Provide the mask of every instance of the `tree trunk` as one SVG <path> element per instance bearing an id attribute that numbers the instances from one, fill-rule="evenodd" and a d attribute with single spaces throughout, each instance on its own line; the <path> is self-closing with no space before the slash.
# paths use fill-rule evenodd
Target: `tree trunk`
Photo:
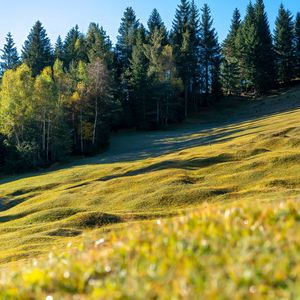
<path id="1" fill-rule="evenodd" d="M 42 149 L 45 155 L 46 145 L 46 109 L 44 109 L 43 116 L 43 127 L 42 142 Z"/>
<path id="2" fill-rule="evenodd" d="M 97 126 L 98 120 L 98 97 L 96 97 L 95 108 L 95 118 L 94 123 L 93 138 L 93 145 L 95 145 L 96 137 Z"/>
<path id="3" fill-rule="evenodd" d="M 186 79 L 185 84 L 185 92 L 184 90 L 185 96 L 184 95 L 185 100 L 185 118 L 187 118 L 188 114 L 188 82 Z"/>
<path id="4" fill-rule="evenodd" d="M 49 153 L 50 137 L 50 128 L 51 120 L 49 115 L 48 117 L 48 123 L 47 138 L 47 150 L 46 157 L 48 163 L 49 161 Z"/>
<path id="5" fill-rule="evenodd" d="M 85 153 L 84 152 L 83 137 L 83 119 L 82 110 L 82 106 L 80 109 L 80 136 L 81 150 L 81 154 Z"/>

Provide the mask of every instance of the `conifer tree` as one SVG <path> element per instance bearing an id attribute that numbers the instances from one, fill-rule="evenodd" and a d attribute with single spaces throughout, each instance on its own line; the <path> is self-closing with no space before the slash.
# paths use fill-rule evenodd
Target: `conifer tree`
<path id="1" fill-rule="evenodd" d="M 88 62 L 86 43 L 84 35 L 79 31 L 79 28 L 77 24 L 76 26 L 71 29 L 68 33 L 65 39 L 64 44 L 64 61 L 66 68 L 70 68 L 72 64 L 76 67 L 78 65 L 79 61 Z"/>
<path id="2" fill-rule="evenodd" d="M 32 70 L 34 76 L 38 75 L 46 66 L 52 65 L 53 59 L 51 44 L 46 32 L 40 21 L 37 21 L 33 27 L 27 39 L 24 44 L 22 51 L 22 58 L 23 62 L 27 64 Z"/>
<path id="3" fill-rule="evenodd" d="M 206 3 L 202 9 L 202 15 L 200 25 L 200 60 L 202 64 L 203 79 L 203 89 L 207 97 L 211 93 L 216 95 L 220 91 L 214 91 L 213 88 L 219 87 L 219 83 L 216 82 L 220 80 L 219 79 L 220 61 L 221 57 L 217 34 L 213 26 L 213 21 L 211 17 L 210 9 Z"/>
<path id="4" fill-rule="evenodd" d="M 135 125 L 139 127 L 147 127 L 146 121 L 147 99 L 147 77 L 148 61 L 145 55 L 144 45 L 146 41 L 146 30 L 142 25 L 137 32 L 136 43 L 133 48 L 132 57 L 130 61 L 130 65 L 129 69 L 130 75 L 130 79 L 129 84 L 132 95 L 131 99 L 132 103 L 131 104 L 133 115 L 133 120 L 135 120 Z M 158 30 L 157 26 L 154 30 Z M 162 29 L 159 30 L 162 31 Z"/>
<path id="5" fill-rule="evenodd" d="M 64 58 L 64 47 L 63 42 L 61 38 L 61 37 L 60 35 L 57 39 L 54 50 L 54 56 L 55 60 L 57 59 L 62 61 Z"/>
<path id="6" fill-rule="evenodd" d="M 191 67 L 192 63 L 191 54 L 191 38 L 190 24 L 191 8 L 190 4 L 188 0 L 181 0 L 181 1 L 176 10 L 175 18 L 173 22 L 173 26 L 171 34 L 171 38 L 172 44 L 174 51 L 178 71 L 182 80 L 184 84 L 185 113 L 185 117 L 187 117 L 188 111 L 189 94 L 192 74 Z"/>
<path id="7" fill-rule="evenodd" d="M 228 95 L 235 93 L 238 89 L 240 82 L 240 74 L 238 64 L 238 50 L 236 44 L 238 33 L 241 26 L 241 17 L 239 9 L 235 9 L 233 15 L 230 30 L 226 38 L 223 43 L 222 48 L 223 59 L 222 68 L 222 83 L 224 89 Z"/>
<path id="8" fill-rule="evenodd" d="M 162 34 L 163 32 L 164 38 L 162 42 L 164 46 L 165 45 L 168 43 L 168 34 L 167 29 L 157 9 L 153 9 L 152 13 L 151 14 L 147 23 L 150 37 L 154 32 L 154 31 L 156 28 L 160 30 L 161 30 Z"/>
<path id="9" fill-rule="evenodd" d="M 121 23 L 119 30 L 119 34 L 117 40 L 116 49 L 119 61 L 121 65 L 121 68 L 123 72 L 128 68 L 132 54 L 133 47 L 135 44 L 137 30 L 139 26 L 139 22 L 136 17 L 135 13 L 132 7 L 128 7 L 125 11 Z"/>
<path id="10" fill-rule="evenodd" d="M 251 2 L 248 6 L 245 18 L 238 33 L 236 42 L 236 46 L 238 50 L 238 59 L 241 78 L 242 89 L 246 90 L 255 88 L 256 80 L 256 52 L 258 45 L 259 41 L 257 25 L 255 11 L 254 7 Z"/>
<path id="11" fill-rule="evenodd" d="M 91 62 L 98 58 L 102 59 L 111 70 L 113 63 L 112 43 L 109 37 L 106 33 L 104 29 L 97 24 L 95 23 L 91 23 L 88 30 L 86 40 L 87 38 L 87 48 L 89 60 Z"/>
<path id="12" fill-rule="evenodd" d="M 300 78 L 300 12 L 296 14 L 295 29 L 295 45 L 296 53 L 295 51 L 296 59 L 296 67 L 295 74 L 297 78 Z"/>
<path id="13" fill-rule="evenodd" d="M 11 33 L 8 33 L 6 39 L 6 43 L 4 46 L 3 50 L 0 51 L 2 52 L 1 59 L 1 73 L 3 73 L 7 70 L 11 69 L 15 69 L 20 63 L 20 60 L 18 54 L 17 49 L 15 46 L 15 44 L 12 36 Z"/>
<path id="14" fill-rule="evenodd" d="M 283 4 L 281 4 L 279 10 L 275 25 L 274 41 L 276 57 L 277 76 L 277 80 L 282 83 L 289 83 L 293 77 L 293 71 L 295 58 L 294 43 L 294 27 L 292 13 L 284 8 Z"/>
<path id="15" fill-rule="evenodd" d="M 272 35 L 271 33 L 267 15 L 265 11 L 265 6 L 263 0 L 257 0 L 255 6 L 256 23 L 258 39 L 258 42 L 256 50 L 256 56 L 252 58 L 255 60 L 256 68 L 256 79 L 255 81 L 256 85 L 256 89 L 260 92 L 265 92 L 270 89 L 274 86 L 275 76 L 275 65 L 273 44 Z"/>
<path id="16" fill-rule="evenodd" d="M 200 44 L 200 20 L 199 11 L 194 1 L 195 0 L 192 0 L 191 4 L 190 15 L 189 27 L 190 35 L 189 40 L 190 38 L 190 59 L 191 79 L 190 90 L 193 95 L 195 96 L 195 94 L 199 92 L 200 86 L 199 88 L 200 82 L 200 74 L 199 70 L 200 64 L 199 58 L 200 52 L 199 54 Z"/>

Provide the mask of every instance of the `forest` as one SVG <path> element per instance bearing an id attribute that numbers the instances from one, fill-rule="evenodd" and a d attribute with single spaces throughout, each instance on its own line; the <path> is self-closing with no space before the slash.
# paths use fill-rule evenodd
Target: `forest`
<path id="1" fill-rule="evenodd" d="M 295 16 L 282 4 L 279 8 L 274 31 L 271 31 L 263 0 L 248 4 L 244 19 L 237 8 L 233 13 L 231 27 L 225 40 L 220 44 L 208 4 L 199 9 L 193 0 L 181 0 L 177 8 L 172 27 L 169 31 L 156 8 L 151 14 L 146 26 L 141 23 L 131 7 L 125 9 L 115 46 L 103 27 L 92 22 L 85 34 L 76 25 L 63 40 L 60 36 L 53 46 L 43 25 L 38 20 L 33 26 L 19 54 L 12 35 L 8 33 L 1 54 L 0 125 L 0 172 L 17 172 L 31 170 L 65 160 L 69 157 L 94 155 L 108 147 L 111 132 L 122 129 L 153 130 L 180 122 L 204 107 L 210 107 L 219 101 L 226 101 L 227 96 L 256 95 L 265 94 L 300 77 L 300 12 Z"/>

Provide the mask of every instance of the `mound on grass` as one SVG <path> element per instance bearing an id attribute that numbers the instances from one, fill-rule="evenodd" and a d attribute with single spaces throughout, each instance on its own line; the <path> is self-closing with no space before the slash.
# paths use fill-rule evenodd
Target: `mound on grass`
<path id="1" fill-rule="evenodd" d="M 213 299 L 300 299 L 300 201 L 276 201 L 268 203 L 253 203 L 249 201 L 245 203 L 238 202 L 227 205 L 208 204 L 197 210 L 171 219 L 158 220 L 136 225 L 131 224 L 119 231 L 106 234 L 102 239 L 98 234 L 98 240 L 89 237 L 82 244 L 75 247 L 70 244 L 68 250 L 50 253 L 47 259 L 33 260 L 25 264 L 12 267 L 10 273 L 1 272 L 0 299 Z"/>

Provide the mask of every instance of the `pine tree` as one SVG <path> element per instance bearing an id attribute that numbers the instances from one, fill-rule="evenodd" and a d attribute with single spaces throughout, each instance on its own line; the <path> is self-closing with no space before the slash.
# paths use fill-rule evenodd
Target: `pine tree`
<path id="1" fill-rule="evenodd" d="M 200 25 L 200 60 L 202 64 L 203 74 L 203 89 L 207 97 L 210 93 L 215 95 L 220 92 L 212 89 L 219 87 L 219 82 L 218 84 L 220 74 L 219 73 L 220 61 L 221 57 L 217 34 L 213 26 L 213 21 L 210 13 L 210 9 L 206 3 L 202 9 L 202 15 Z"/>
<path id="2" fill-rule="evenodd" d="M 99 27 L 99 25 L 95 23 L 91 23 L 88 30 L 86 40 L 87 38 L 87 45 L 89 61 L 91 62 L 98 58 L 102 59 L 111 70 L 113 62 L 112 43 L 109 37 L 106 33 L 103 27 Z"/>
<path id="3" fill-rule="evenodd" d="M 195 4 L 194 0 L 192 0 L 191 4 L 190 15 L 189 27 L 190 35 L 189 40 L 190 38 L 190 61 L 191 77 L 190 92 L 195 96 L 199 92 L 200 86 L 199 88 L 200 82 L 200 76 L 199 67 L 200 63 L 199 58 L 200 52 L 199 54 L 200 40 L 200 20 L 199 11 L 196 5 Z"/>
<path id="4" fill-rule="evenodd" d="M 281 4 L 279 10 L 275 25 L 274 41 L 276 57 L 277 74 L 277 78 L 279 82 L 284 83 L 289 83 L 293 77 L 293 70 L 295 58 L 294 39 L 294 27 L 292 13 L 284 8 L 283 4 Z"/>
<path id="5" fill-rule="evenodd" d="M 55 60 L 57 59 L 62 61 L 64 58 L 64 47 L 63 42 L 61 38 L 61 37 L 60 35 L 57 39 L 54 50 L 54 56 Z"/>
<path id="6" fill-rule="evenodd" d="M 295 45 L 296 53 L 295 51 L 296 59 L 296 65 L 295 76 L 296 74 L 297 78 L 300 78 L 300 13 L 297 13 L 296 17 L 295 26 Z"/>
<path id="7" fill-rule="evenodd" d="M 261 92 L 265 92 L 270 89 L 274 86 L 275 76 L 275 68 L 274 53 L 272 36 L 263 0 L 257 0 L 255 6 L 256 23 L 258 39 L 259 41 L 257 45 L 256 52 L 255 60 L 256 66 L 256 78 L 255 82 L 257 91 Z"/>
<path id="8" fill-rule="evenodd" d="M 79 61 L 87 62 L 88 60 L 86 43 L 84 35 L 79 31 L 79 28 L 77 24 L 76 26 L 69 31 L 65 39 L 64 44 L 64 61 L 66 68 L 70 68 L 73 63 L 76 69 L 77 64 L 78 66 Z"/>
<path id="9" fill-rule="evenodd" d="M 238 64 L 238 50 L 236 44 L 238 33 L 241 26 L 241 16 L 239 10 L 235 8 L 233 15 L 230 30 L 226 38 L 223 43 L 222 48 L 223 57 L 222 70 L 222 83 L 224 89 L 228 95 L 235 93 L 239 87 L 240 81 L 239 75 L 240 75 Z"/>
<path id="10" fill-rule="evenodd" d="M 46 31 L 43 27 L 41 22 L 37 21 L 33 27 L 27 39 L 24 44 L 22 51 L 22 58 L 23 62 L 27 64 L 32 70 L 34 76 L 38 75 L 44 68 L 44 67 L 52 65 L 53 59 L 52 50 L 50 40 L 47 35 Z"/>
<path id="11" fill-rule="evenodd" d="M 132 101 L 131 106 L 133 114 L 133 120 L 135 120 L 135 125 L 139 127 L 147 127 L 146 121 L 147 99 L 147 77 L 148 61 L 145 55 L 144 45 L 146 41 L 146 30 L 142 25 L 138 30 L 136 39 L 136 43 L 133 48 L 132 57 L 130 61 L 130 65 L 129 70 L 130 74 L 129 78 L 130 78 L 129 84 L 132 96 L 130 101 Z M 157 28 L 153 30 L 157 30 Z"/>
<path id="12" fill-rule="evenodd" d="M 241 81 L 242 89 L 255 89 L 256 79 L 256 52 L 259 42 L 258 31 L 255 12 L 254 6 L 250 3 L 247 8 L 247 10 L 245 18 L 238 33 L 236 41 L 236 46 L 238 50 L 238 57 L 239 67 L 241 75 Z"/>
<path id="13" fill-rule="evenodd" d="M 128 7 L 125 11 L 121 23 L 119 30 L 119 34 L 117 38 L 116 50 L 121 67 L 122 71 L 125 72 L 129 66 L 132 55 L 133 47 L 135 44 L 137 30 L 139 26 L 139 22 L 136 17 L 135 13 L 132 7 Z"/>
<path id="14" fill-rule="evenodd" d="M 190 4 L 188 0 L 181 0 L 181 2 L 178 6 L 176 10 L 175 18 L 173 22 L 173 26 L 171 34 L 171 39 L 174 52 L 176 60 L 177 68 L 184 85 L 185 112 L 185 118 L 188 114 L 188 109 L 189 95 L 191 82 L 192 72 L 191 67 L 193 63 L 191 57 L 191 44 L 192 46 L 191 38 L 192 40 L 190 26 L 191 8 Z"/>
<path id="15" fill-rule="evenodd" d="M 147 23 L 150 37 L 154 32 L 155 28 L 160 29 L 164 36 L 163 41 L 162 40 L 163 45 L 167 45 L 168 41 L 168 34 L 167 29 L 157 9 L 154 9 L 151 14 Z"/>
<path id="16" fill-rule="evenodd" d="M 8 33 L 6 39 L 6 43 L 4 46 L 3 50 L 0 51 L 2 52 L 1 59 L 1 73 L 3 73 L 7 70 L 11 69 L 15 69 L 20 63 L 20 60 L 18 54 L 17 49 L 15 46 L 15 44 L 12 36 L 11 33 Z"/>

